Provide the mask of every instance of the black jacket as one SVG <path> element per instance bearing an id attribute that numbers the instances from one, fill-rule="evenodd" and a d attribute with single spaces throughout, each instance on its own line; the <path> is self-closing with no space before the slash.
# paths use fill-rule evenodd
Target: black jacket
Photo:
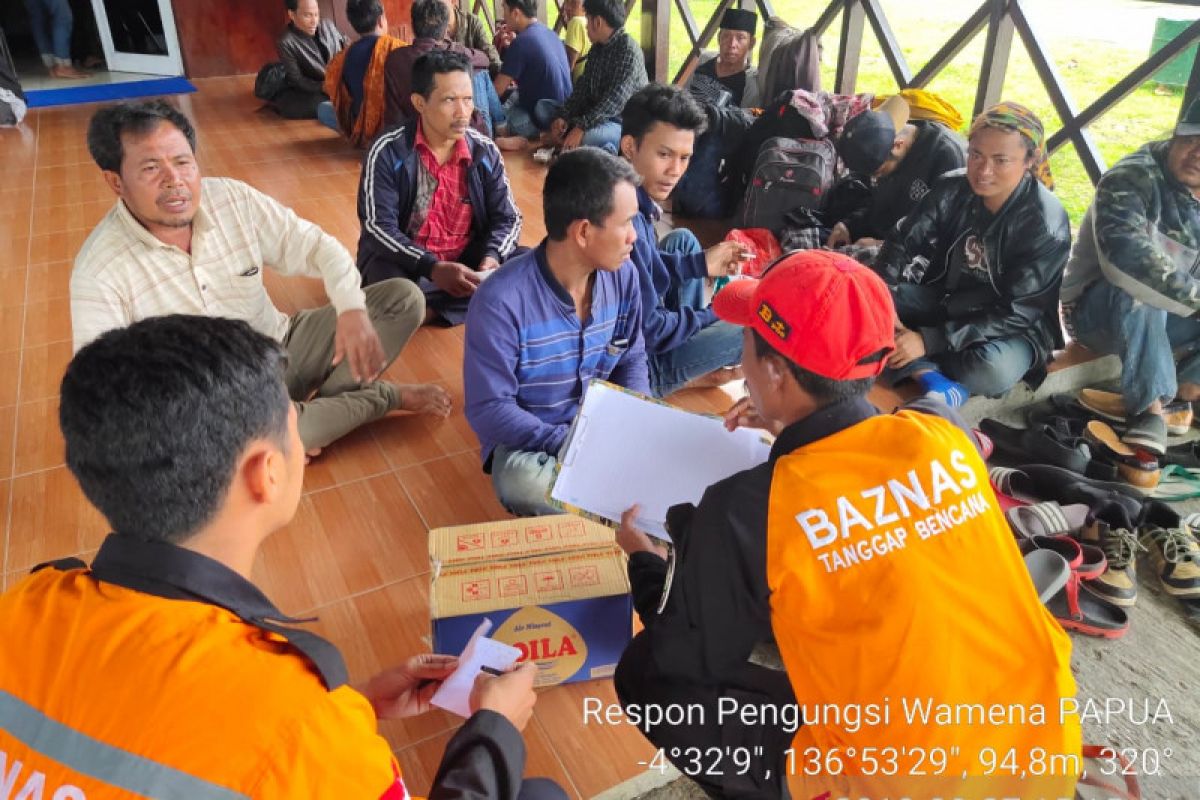
<path id="1" fill-rule="evenodd" d="M 361 226 L 357 255 L 357 265 L 368 283 L 392 277 L 405 277 L 416 282 L 421 277 L 428 278 L 438 259 L 433 253 L 416 244 L 406 231 L 417 197 L 419 157 L 415 149 L 416 123 L 384 132 L 375 140 L 364 159 L 358 194 L 358 214 Z M 472 238 L 483 249 L 480 258 L 490 256 L 500 264 L 511 255 L 520 236 L 522 217 L 514 199 L 499 150 L 491 139 L 469 129 L 466 134 L 471 153 L 471 163 L 468 169 L 468 197 L 472 211 Z M 468 264 L 473 270 L 478 264 Z"/>
<path id="2" fill-rule="evenodd" d="M 745 665 L 757 643 L 773 641 L 766 558 L 768 505 L 775 462 L 796 449 L 846 429 L 879 413 L 864 397 L 832 404 L 783 430 L 772 447 L 768 462 L 709 486 L 697 507 L 687 503 L 668 510 L 667 526 L 674 543 L 675 568 L 668 587 L 668 561 L 647 552 L 634 553 L 628 562 L 634 606 L 651 637 L 653 667 L 663 676 L 705 685 L 722 685 Z M 946 417 L 971 434 L 955 413 L 937 400 L 922 399 L 909 404 L 907 408 Z M 662 612 L 657 611 L 665 590 L 668 594 Z"/>
<path id="3" fill-rule="evenodd" d="M 1070 222 L 1060 201 L 1028 173 L 998 213 L 992 216 L 971 188 L 963 170 L 941 178 L 884 245 L 874 268 L 890 283 L 916 283 L 944 288 L 942 323 L 921 329 L 928 354 L 963 350 L 987 341 L 1020 334 L 1035 348 L 1037 359 L 1034 372 L 1039 372 L 1055 349 L 1064 345 L 1058 313 L 1059 287 L 1071 244 Z M 986 270 L 986 282 L 960 286 L 963 277 L 952 256 L 969 236 L 976 236 L 982 248 L 980 269 Z M 922 266 L 918 258 L 927 259 L 927 267 Z"/>
<path id="4" fill-rule="evenodd" d="M 329 19 L 321 19 L 315 36 L 311 37 L 298 31 L 291 22 L 277 41 L 277 51 L 287 73 L 288 85 L 292 88 L 313 93 L 322 93 L 326 67 L 334 55 L 346 46 L 348 40 Z"/>
<path id="5" fill-rule="evenodd" d="M 960 136 L 941 124 L 930 121 L 913 121 L 918 133 L 917 138 L 910 150 L 892 173 L 876 182 L 869 202 L 842 220 L 850 232 L 851 242 L 866 237 L 880 239 L 888 238 L 896 224 L 913 210 L 941 175 L 965 167 L 965 143 Z"/>

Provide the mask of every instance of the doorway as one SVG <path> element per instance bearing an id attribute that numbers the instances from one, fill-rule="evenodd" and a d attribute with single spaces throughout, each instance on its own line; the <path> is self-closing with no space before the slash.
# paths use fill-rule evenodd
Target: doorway
<path id="1" fill-rule="evenodd" d="M 70 54 L 73 66 L 87 74 L 81 79 L 52 78 L 42 59 L 32 27 L 32 21 L 24 0 L 6 0 L 0 3 L 0 25 L 7 40 L 18 78 L 24 90 L 53 90 L 158 79 L 164 76 L 178 76 L 184 73 L 170 0 L 59 0 L 69 5 L 73 21 L 70 39 Z"/>

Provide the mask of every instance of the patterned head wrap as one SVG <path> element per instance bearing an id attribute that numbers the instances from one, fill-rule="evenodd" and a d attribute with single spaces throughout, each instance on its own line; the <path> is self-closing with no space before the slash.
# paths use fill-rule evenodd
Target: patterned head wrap
<path id="1" fill-rule="evenodd" d="M 1025 106 L 1012 102 L 1001 102 L 986 110 L 975 119 L 969 131 L 968 138 L 982 128 L 991 127 L 1016 131 L 1032 143 L 1034 149 L 1033 156 L 1033 163 L 1029 171 L 1038 180 L 1049 189 L 1053 190 L 1054 183 L 1044 146 L 1045 136 L 1043 125 L 1039 118 Z"/>

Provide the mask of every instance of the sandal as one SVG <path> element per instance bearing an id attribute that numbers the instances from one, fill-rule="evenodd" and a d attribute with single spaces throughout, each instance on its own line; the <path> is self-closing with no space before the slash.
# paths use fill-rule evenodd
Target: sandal
<path id="1" fill-rule="evenodd" d="M 1080 577 L 1073 571 L 1065 586 L 1045 604 L 1047 608 L 1065 630 L 1108 639 L 1118 639 L 1128 633 L 1130 621 L 1125 610 L 1089 592 L 1080 592 Z"/>
<path id="2" fill-rule="evenodd" d="M 1020 538 L 1029 538 L 1035 536 L 1054 536 L 1075 533 L 1086 524 L 1089 507 L 1084 504 L 1074 504 L 1063 506 L 1053 500 L 1015 507 L 1006 512 L 1006 517 L 1015 534 Z"/>
<path id="3" fill-rule="evenodd" d="M 1026 555 L 1039 549 L 1049 550 L 1058 554 L 1066 561 L 1072 573 L 1082 580 L 1089 580 L 1097 578 L 1107 570 L 1107 559 L 1103 551 L 1097 546 L 1081 543 L 1065 535 L 1048 536 L 1037 535 L 1019 542 L 1020 551 Z"/>
<path id="4" fill-rule="evenodd" d="M 1040 603 L 1045 604 L 1060 591 L 1064 588 L 1070 578 L 1071 570 L 1065 559 L 1051 549 L 1035 549 L 1024 555 L 1024 562 L 1037 591 Z"/>
<path id="5" fill-rule="evenodd" d="M 1121 755 L 1117 747 L 1094 745 L 1084 745 L 1081 752 L 1084 768 L 1076 786 L 1076 800 L 1141 800 L 1141 794 L 1134 763 L 1128 758 Z"/>

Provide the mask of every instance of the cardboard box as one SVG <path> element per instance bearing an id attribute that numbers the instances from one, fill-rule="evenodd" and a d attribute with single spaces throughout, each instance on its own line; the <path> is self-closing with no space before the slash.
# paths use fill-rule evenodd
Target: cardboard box
<path id="1" fill-rule="evenodd" d="M 616 545 L 612 529 L 572 515 L 557 515 L 435 529 L 430 532 L 429 546 L 432 565 L 431 609 L 434 652 L 458 654 L 482 619 L 489 618 L 494 626 L 489 636 L 522 650 L 522 660 L 533 659 L 539 666 L 538 686 L 610 677 L 632 634 L 632 603 L 624 555 Z"/>

